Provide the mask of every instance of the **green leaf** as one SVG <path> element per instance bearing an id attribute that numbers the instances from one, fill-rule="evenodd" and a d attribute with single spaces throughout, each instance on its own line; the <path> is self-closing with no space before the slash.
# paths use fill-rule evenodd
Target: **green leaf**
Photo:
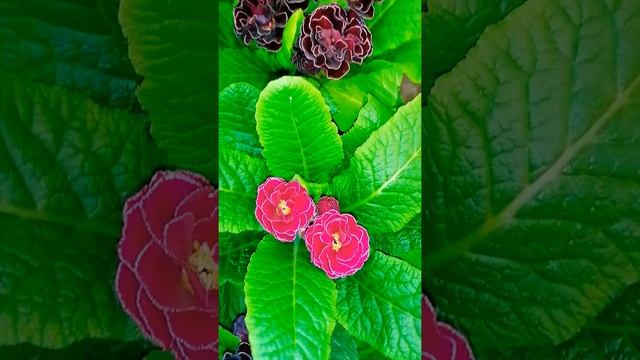
<path id="1" fill-rule="evenodd" d="M 361 224 L 371 233 L 395 232 L 403 228 L 421 210 L 421 140 L 420 136 L 421 126 L 421 110 L 420 106 L 421 96 L 419 96 L 401 108 L 388 122 L 373 133 L 362 146 L 357 149 L 348 169 L 335 179 L 332 186 L 343 212 L 353 213 Z"/>
<path id="2" fill-rule="evenodd" d="M 257 130 L 261 143 L 264 148 L 263 154 L 273 175 L 289 179 L 295 174 L 299 174 L 305 179 L 316 182 L 326 182 L 331 171 L 343 161 L 342 144 L 325 103 L 320 92 L 310 83 L 302 78 L 286 76 L 270 82 L 260 95 L 256 109 Z"/>
<path id="3" fill-rule="evenodd" d="M 394 50 L 377 57 L 377 59 L 384 60 L 393 63 L 395 63 L 410 80 L 415 83 L 422 83 L 422 43 L 421 38 L 407 42 Z"/>
<path id="4" fill-rule="evenodd" d="M 111 340 L 84 339 L 61 349 L 54 349 L 35 346 L 31 344 L 25 344 L 6 346 L 0 346 L 0 358 L 5 359 L 35 360 L 50 359 L 108 359 L 131 360 L 147 359 L 146 355 L 153 349 L 152 345 L 146 341 L 140 340 L 126 342 Z"/>
<path id="5" fill-rule="evenodd" d="M 221 282 L 219 285 L 219 324 L 231 328 L 233 322 L 239 314 L 246 313 L 246 306 L 244 300 L 244 291 L 243 284 L 237 284 L 233 282 Z"/>
<path id="6" fill-rule="evenodd" d="M 130 340 L 138 337 L 137 331 L 118 304 L 113 288 L 117 258 L 115 245 L 120 233 L 122 206 L 125 198 L 147 182 L 157 164 L 157 149 L 149 142 L 143 118 L 121 111 L 101 108 L 86 99 L 59 89 L 38 84 L 0 72 L 0 240 L 0 269 L 2 285 L 0 289 L 0 345 L 27 343 L 43 347 L 60 348 L 86 338 L 122 340 Z"/>
<path id="7" fill-rule="evenodd" d="M 259 231 L 263 229 L 255 219 L 255 211 L 258 186 L 267 179 L 267 170 L 264 161 L 258 158 L 254 158 L 240 152 L 232 150 L 224 150 L 220 153 L 219 172 L 219 232 L 225 232 L 238 233 L 251 230 Z"/>
<path id="8" fill-rule="evenodd" d="M 304 18 L 304 13 L 302 9 L 297 9 L 290 17 L 284 29 L 282 39 L 282 48 L 277 52 L 278 59 L 284 69 L 295 70 L 295 66 L 292 62 L 292 51 L 294 43 L 297 41 L 300 27 Z"/>
<path id="9" fill-rule="evenodd" d="M 167 152 L 170 165 L 200 173 L 214 182 L 217 178 L 217 140 L 215 97 L 217 93 L 215 79 L 216 57 L 216 21 L 218 8 L 215 1 L 205 0 L 181 1 L 121 0 L 119 19 L 129 43 L 129 56 L 137 72 L 145 78 L 138 92 L 138 98 L 149 115 L 152 125 L 151 132 L 158 145 Z"/>
<path id="10" fill-rule="evenodd" d="M 23 78 L 59 86 L 82 93 L 101 105 L 139 111 L 139 106 L 135 94 L 137 76 L 127 57 L 126 43 L 117 21 L 118 1 L 63 0 L 51 2 L 32 0 L 19 1 L 0 0 L 0 67 Z"/>
<path id="11" fill-rule="evenodd" d="M 425 36 L 424 49 L 429 54 L 425 59 L 425 88 L 429 89 L 439 76 L 451 70 L 466 54 L 475 44 L 481 34 L 487 27 L 504 19 L 509 13 L 526 1 L 524 0 L 500 0 L 496 1 L 474 0 L 466 0 L 463 6 L 455 1 L 447 0 L 430 0 L 428 4 L 429 8 L 425 18 L 424 28 Z"/>
<path id="12" fill-rule="evenodd" d="M 369 94 L 373 95 L 384 105 L 391 108 L 395 108 L 400 100 L 399 93 L 403 75 L 402 70 L 394 64 L 386 61 L 379 60 L 365 63 L 362 67 L 354 66 L 348 76 L 341 80 L 328 80 L 323 84 L 322 91 L 331 99 L 327 101 L 333 103 L 338 109 L 333 115 L 338 128 L 342 131 L 347 131 L 354 123 L 360 111 L 366 102 Z"/>
<path id="13" fill-rule="evenodd" d="M 264 87 L 272 76 L 274 70 L 261 58 L 242 44 L 243 48 L 219 48 L 219 88 L 222 89 L 236 82 L 242 82 L 250 84 L 260 89 Z"/>
<path id="14" fill-rule="evenodd" d="M 640 132 L 638 121 L 640 90 L 640 47 L 632 34 L 640 32 L 640 2 L 628 0 L 612 4 L 595 0 L 577 3 L 568 1 L 529 0 L 499 23 L 487 29 L 473 48 L 452 72 L 440 78 L 427 102 L 426 129 L 428 149 L 426 197 L 429 214 L 425 281 L 444 318 L 466 333 L 475 350 L 482 352 L 524 346 L 547 346 L 562 343 L 578 333 L 630 284 L 640 279 L 640 213 L 637 200 L 640 195 L 640 158 L 636 155 Z"/>
<path id="15" fill-rule="evenodd" d="M 381 354 L 369 344 L 360 341 L 356 341 L 357 345 L 358 355 L 358 359 L 363 360 L 385 360 L 389 359 L 389 358 Z"/>
<path id="16" fill-rule="evenodd" d="M 331 353 L 330 360 L 357 360 L 358 356 L 357 345 L 355 341 L 349 334 L 340 324 L 336 324 L 335 328 L 332 335 L 331 349 Z"/>
<path id="17" fill-rule="evenodd" d="M 421 0 L 387 0 L 380 4 L 376 5 L 374 18 L 370 23 L 370 28 L 374 46 L 373 57 L 379 56 L 393 50 L 410 41 L 420 41 L 421 35 Z M 417 58 L 416 61 L 421 61 Z"/>
<path id="18" fill-rule="evenodd" d="M 229 331 L 222 327 L 219 327 L 219 356 L 221 360 L 225 352 L 235 353 L 236 350 L 241 341 L 240 339 Z"/>
<path id="19" fill-rule="evenodd" d="M 234 1 L 222 0 L 218 2 L 218 24 L 219 44 L 219 48 L 236 48 L 244 45 L 240 39 L 235 35 L 234 28 L 233 7 L 238 2 Z"/>
<path id="20" fill-rule="evenodd" d="M 359 147 L 369 136 L 372 132 L 381 126 L 393 115 L 393 111 L 383 104 L 372 95 L 368 95 L 366 104 L 364 106 L 360 111 L 352 128 L 345 134 L 342 137 L 343 144 L 345 152 L 349 155 L 353 155 L 357 147 Z"/>
<path id="21" fill-rule="evenodd" d="M 395 233 L 379 234 L 371 239 L 371 246 L 379 250 L 388 255 L 394 256 L 406 261 L 413 266 L 417 268 L 421 268 L 421 247 L 422 245 L 421 218 L 419 214 L 408 224 L 401 230 Z"/>
<path id="22" fill-rule="evenodd" d="M 157 351 L 153 351 L 146 356 L 145 355 L 144 360 L 171 360 L 175 359 L 172 353 L 171 353 L 167 351 L 163 351 L 155 350 Z"/>
<path id="23" fill-rule="evenodd" d="M 405 262 L 385 255 L 379 252 L 374 252 L 363 268 L 354 275 L 337 281 L 338 293 L 337 309 L 339 321 L 351 335 L 367 343 L 386 356 L 393 358 L 419 359 L 421 355 L 421 292 L 420 271 Z"/>
<path id="24" fill-rule="evenodd" d="M 301 241 L 297 241 L 292 244 L 278 241 L 268 235 L 260 243 L 250 262 L 246 278 L 245 289 L 247 309 L 246 321 L 253 355 L 257 358 L 310 359 L 325 360 L 329 358 L 331 347 L 331 335 L 335 326 L 336 308 L 336 292 L 335 285 L 322 271 L 311 264 L 307 250 Z"/>
<path id="25" fill-rule="evenodd" d="M 231 149 L 239 151 L 255 157 L 260 156 L 262 149 L 256 131 L 255 110 L 256 104 L 260 91 L 251 85 L 244 83 L 235 83 L 230 85 L 220 92 L 219 97 L 219 146 L 223 149 Z"/>
<path id="26" fill-rule="evenodd" d="M 244 279 L 248 263 L 250 258 L 257 246 L 258 241 L 264 236 L 264 232 L 257 232 L 250 231 L 237 234 L 225 233 L 219 233 L 220 283 L 224 283 L 228 281 L 240 285 L 244 284 Z"/>

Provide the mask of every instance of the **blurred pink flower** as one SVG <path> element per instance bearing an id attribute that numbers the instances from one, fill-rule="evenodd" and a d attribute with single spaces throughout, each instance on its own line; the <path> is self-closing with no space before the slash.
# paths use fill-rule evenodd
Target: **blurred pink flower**
<path id="1" fill-rule="evenodd" d="M 172 351 L 177 359 L 217 359 L 218 338 L 217 311 L 218 305 L 217 286 L 218 266 L 217 262 L 218 244 L 217 238 L 218 208 L 218 193 L 202 176 L 182 171 L 173 172 L 161 171 L 155 174 L 150 182 L 126 202 L 124 209 L 124 226 L 118 249 L 120 260 L 116 277 L 116 291 L 125 311 L 133 318 L 144 334 L 159 346 Z"/>
<path id="2" fill-rule="evenodd" d="M 422 360 L 473 360 L 474 357 L 468 342 L 465 337 L 450 326 L 444 323 L 437 321 L 435 310 L 427 297 L 423 294 L 422 301 L 422 349 L 423 351 Z"/>

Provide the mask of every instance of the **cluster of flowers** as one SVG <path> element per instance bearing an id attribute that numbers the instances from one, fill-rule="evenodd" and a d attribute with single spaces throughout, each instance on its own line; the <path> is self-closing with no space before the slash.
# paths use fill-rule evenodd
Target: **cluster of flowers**
<path id="1" fill-rule="evenodd" d="M 369 256 L 369 236 L 365 228 L 357 224 L 356 220 L 352 215 L 340 213 L 338 201 L 330 197 L 322 197 L 316 206 L 305 188 L 296 181 L 287 182 L 280 178 L 272 177 L 259 186 L 256 202 L 255 216 L 262 227 L 277 239 L 284 242 L 292 242 L 299 234 L 304 240 L 307 248 L 311 255 L 311 260 L 313 264 L 324 271 L 330 278 L 335 279 L 353 274 L 361 268 Z"/>
<path id="2" fill-rule="evenodd" d="M 302 74 L 313 75 L 323 71 L 329 79 L 340 79 L 348 73 L 351 63 L 362 64 L 363 60 L 371 54 L 373 49 L 371 34 L 363 19 L 373 19 L 374 11 L 373 3 L 383 0 L 346 0 L 350 8 L 344 9 L 336 4 L 320 6 L 304 19 L 299 36 L 293 48 L 292 61 Z M 307 9 L 309 0 L 240 0 L 234 10 L 234 21 L 235 33 L 248 45 L 254 40 L 258 46 L 275 52 L 281 48 L 284 28 L 291 14 L 298 9 Z"/>
<path id="3" fill-rule="evenodd" d="M 116 291 L 123 308 L 149 339 L 162 348 L 172 351 L 177 359 L 201 360 L 217 358 L 218 346 L 218 298 L 217 294 L 218 272 L 218 192 L 202 176 L 184 171 L 158 171 L 149 183 L 127 201 L 124 208 L 124 226 L 118 248 L 120 261 L 116 277 Z"/>

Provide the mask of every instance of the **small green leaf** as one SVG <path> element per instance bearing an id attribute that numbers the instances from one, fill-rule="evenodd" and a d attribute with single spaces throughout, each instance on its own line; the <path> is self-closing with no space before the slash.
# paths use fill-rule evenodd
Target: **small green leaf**
<path id="1" fill-rule="evenodd" d="M 311 264 L 308 253 L 303 243 L 299 240 L 291 244 L 278 241 L 268 235 L 260 243 L 250 262 L 246 278 L 245 289 L 247 309 L 246 321 L 253 355 L 257 358 L 270 358 L 325 360 L 329 358 L 331 347 L 331 335 L 335 327 L 336 309 L 336 292 L 335 285 L 322 271 Z"/>
<path id="2" fill-rule="evenodd" d="M 221 360 L 225 352 L 235 353 L 236 350 L 241 341 L 241 339 L 236 336 L 229 331 L 224 328 L 220 326 L 219 329 L 219 357 Z"/>
<path id="3" fill-rule="evenodd" d="M 145 78 L 138 91 L 138 98 L 149 115 L 152 125 L 151 132 L 159 147 L 166 151 L 170 164 L 176 167 L 197 172 L 204 175 L 213 182 L 217 179 L 217 138 L 215 98 L 217 92 L 215 79 L 216 57 L 216 21 L 218 8 L 216 2 L 207 0 L 179 1 L 121 0 L 119 19 L 129 43 L 129 57 L 136 71 Z"/>
<path id="4" fill-rule="evenodd" d="M 391 358 L 419 359 L 421 355 L 421 275 L 419 270 L 400 260 L 383 254 L 379 252 L 374 252 L 363 268 L 355 274 L 338 281 L 338 300 L 337 305 L 339 321 L 351 335 L 367 343 L 383 354 Z"/>
<path id="5" fill-rule="evenodd" d="M 364 106 L 360 111 L 356 120 L 352 128 L 347 133 L 342 136 L 343 145 L 346 153 L 351 156 L 355 151 L 369 136 L 373 131 L 384 125 L 389 118 L 393 115 L 393 111 L 378 100 L 374 96 L 368 95 L 366 104 Z"/>
<path id="6" fill-rule="evenodd" d="M 256 51 L 252 51 L 243 45 L 239 48 L 219 48 L 219 63 L 218 67 L 219 83 L 219 88 L 222 89 L 236 82 L 244 82 L 259 88 L 263 88 L 267 83 L 273 74 L 273 70 L 266 62 L 256 55 Z"/>
<path id="7" fill-rule="evenodd" d="M 358 360 L 357 342 L 352 338 L 349 334 L 340 324 L 336 324 L 336 326 L 333 332 L 332 337 L 331 353 L 330 360 Z"/>
<path id="8" fill-rule="evenodd" d="M 256 109 L 257 130 L 261 143 L 264 149 L 263 154 L 273 175 L 289 179 L 298 173 L 307 180 L 321 183 L 326 182 L 332 170 L 343 161 L 343 155 L 342 144 L 335 126 L 331 121 L 328 108 L 319 90 L 303 78 L 286 76 L 274 81 L 270 82 L 260 95 Z"/>
<path id="9" fill-rule="evenodd" d="M 173 360 L 175 359 L 172 353 L 171 353 L 167 351 L 161 351 L 158 350 L 150 352 L 146 357 L 145 355 L 144 360 Z"/>
<path id="10" fill-rule="evenodd" d="M 340 203 L 343 212 L 353 213 L 361 224 L 371 233 L 395 232 L 401 229 L 420 212 L 421 206 L 421 95 L 401 108 L 388 122 L 373 133 L 362 146 L 357 149 L 348 169 L 335 179 L 332 185 L 333 191 Z"/>
<path id="11" fill-rule="evenodd" d="M 290 17 L 284 29 L 282 39 L 282 46 L 277 55 L 279 61 L 285 69 L 296 69 L 291 60 L 292 56 L 292 48 L 298 37 L 299 29 L 304 19 L 304 13 L 302 9 L 297 9 Z"/>
<path id="12" fill-rule="evenodd" d="M 244 83 L 234 83 L 222 90 L 219 95 L 219 145 L 221 149 L 233 149 L 247 154 L 254 157 L 260 156 L 262 150 L 256 131 L 255 110 L 256 104 L 260 91 L 251 85 Z"/>
<path id="13" fill-rule="evenodd" d="M 370 27 L 374 48 L 373 57 L 379 56 L 394 50 L 410 41 L 420 40 L 422 31 L 421 20 L 421 0 L 387 0 L 375 6 L 376 13 L 374 18 L 370 23 Z"/>
<path id="14" fill-rule="evenodd" d="M 267 179 L 267 170 L 264 161 L 258 158 L 254 158 L 240 152 L 232 150 L 224 150 L 220 153 L 219 172 L 219 232 L 238 233 L 251 230 L 258 231 L 263 230 L 255 218 L 255 212 L 257 193 L 257 188 Z"/>

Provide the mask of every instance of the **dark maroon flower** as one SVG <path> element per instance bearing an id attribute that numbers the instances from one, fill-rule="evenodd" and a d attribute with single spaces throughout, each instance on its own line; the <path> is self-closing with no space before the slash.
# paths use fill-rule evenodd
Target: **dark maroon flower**
<path id="1" fill-rule="evenodd" d="M 318 216 L 319 215 L 321 215 L 326 212 L 330 210 L 335 210 L 339 212 L 340 208 L 337 199 L 327 196 L 325 196 L 320 198 L 316 206 Z"/>
<path id="2" fill-rule="evenodd" d="M 307 59 L 313 61 L 313 66 L 324 71 L 328 78 L 335 79 L 340 79 L 348 73 L 351 62 L 362 64 L 363 60 L 371 54 L 372 50 L 371 33 L 359 15 L 354 10 L 345 10 L 335 4 L 322 6 L 314 10 L 312 14 L 304 19 L 298 41 L 298 45 Z"/>
<path id="3" fill-rule="evenodd" d="M 284 28 L 289 18 L 294 11 L 298 9 L 305 9 L 308 5 L 308 0 L 240 0 L 234 9 L 234 25 L 236 35 L 242 39 L 245 45 L 249 45 L 253 39 L 257 45 L 271 51 L 276 51 L 280 49 L 282 44 L 282 37 Z"/>
<path id="4" fill-rule="evenodd" d="M 241 342 L 238 346 L 235 353 L 226 352 L 223 357 L 223 360 L 252 360 L 251 354 L 251 350 L 249 344 L 245 342 Z"/>
<path id="5" fill-rule="evenodd" d="M 422 360 L 473 360 L 474 357 L 466 338 L 450 326 L 444 323 L 437 321 L 435 310 L 427 297 L 423 294 L 422 299 L 422 349 L 423 353 Z"/>
<path id="6" fill-rule="evenodd" d="M 381 2 L 384 0 L 347 0 L 349 7 L 366 19 L 372 19 L 374 16 L 374 2 Z"/>
<path id="7" fill-rule="evenodd" d="M 318 73 L 320 69 L 314 66 L 314 61 L 305 57 L 304 53 L 299 47 L 296 42 L 293 47 L 292 52 L 292 63 L 295 65 L 299 72 L 305 75 L 314 75 Z"/>
<path id="8" fill-rule="evenodd" d="M 116 277 L 116 291 L 125 311 L 133 318 L 144 334 L 160 347 L 171 350 L 177 359 L 217 359 L 218 347 L 218 303 L 217 286 L 218 266 L 217 261 L 218 243 L 217 238 L 218 210 L 217 191 L 201 176 L 184 171 L 170 172 L 160 171 L 155 174 L 150 183 L 127 201 L 124 208 L 124 226 L 118 248 L 120 261 Z"/>

